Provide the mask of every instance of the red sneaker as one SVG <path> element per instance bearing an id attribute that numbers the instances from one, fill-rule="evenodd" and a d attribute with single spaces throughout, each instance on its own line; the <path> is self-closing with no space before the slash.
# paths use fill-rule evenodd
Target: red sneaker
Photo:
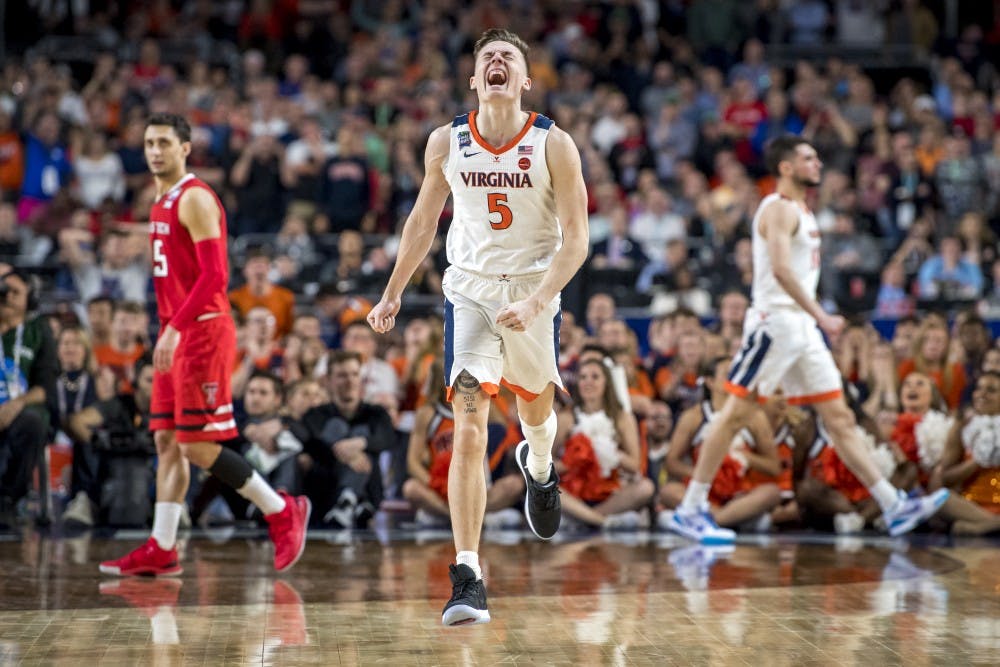
<path id="1" fill-rule="evenodd" d="M 282 572 L 292 567 L 300 558 L 304 550 L 306 542 L 306 533 L 311 510 L 311 503 L 307 497 L 303 496 L 293 497 L 284 491 L 277 491 L 286 501 L 286 507 L 280 512 L 265 516 L 269 524 L 269 534 L 275 548 L 274 564 L 277 571 Z"/>
<path id="2" fill-rule="evenodd" d="M 166 551 L 160 547 L 154 538 L 150 537 L 143 545 L 117 560 L 105 561 L 100 564 L 100 571 L 105 574 L 121 576 L 176 576 L 181 574 L 183 570 L 179 563 L 176 547 Z"/>
<path id="3" fill-rule="evenodd" d="M 153 616 L 160 607 L 176 607 L 183 582 L 178 579 L 143 579 L 133 578 L 120 580 L 104 581 L 99 586 L 100 595 L 111 595 L 121 597 L 130 605 L 145 612 L 149 616 Z"/>

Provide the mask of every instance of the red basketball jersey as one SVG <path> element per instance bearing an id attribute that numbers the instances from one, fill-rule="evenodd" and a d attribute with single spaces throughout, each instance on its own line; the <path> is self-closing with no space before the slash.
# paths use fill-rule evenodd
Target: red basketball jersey
<path id="1" fill-rule="evenodd" d="M 208 242 L 221 244 L 223 251 L 221 256 L 226 257 L 227 232 L 225 212 L 216 193 L 205 183 L 189 172 L 153 204 L 150 213 L 150 230 L 153 276 L 160 326 L 164 328 L 186 299 L 193 285 L 199 277 L 200 271 L 194 243 L 187 229 L 180 223 L 178 202 L 183 193 L 192 188 L 201 187 L 211 193 L 219 208 L 221 233 L 219 237 Z M 229 313 L 229 308 L 226 284 L 207 303 L 205 312 Z M 228 263 L 224 268 L 228 276 Z"/>

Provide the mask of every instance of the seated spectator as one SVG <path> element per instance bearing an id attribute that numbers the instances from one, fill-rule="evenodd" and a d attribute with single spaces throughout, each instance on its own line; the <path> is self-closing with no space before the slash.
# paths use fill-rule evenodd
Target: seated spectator
<path id="1" fill-rule="evenodd" d="M 247 317 L 251 309 L 259 306 L 267 309 L 276 320 L 272 338 L 279 339 L 291 331 L 296 296 L 289 289 L 272 283 L 270 276 L 270 254 L 264 247 L 257 247 L 248 251 L 243 267 L 244 285 L 229 292 L 229 299 L 243 317 Z"/>
<path id="2" fill-rule="evenodd" d="M 241 397 L 254 370 L 273 372 L 278 372 L 283 366 L 283 351 L 275 339 L 276 319 L 271 311 L 261 306 L 250 308 L 246 317 L 244 329 L 245 333 L 237 351 L 237 366 L 232 375 L 232 390 L 234 397 Z"/>
<path id="3" fill-rule="evenodd" d="M 328 349 L 320 336 L 305 336 L 295 333 L 286 336 L 281 371 L 281 375 L 286 383 L 295 381 L 301 378 L 310 378 L 319 379 L 326 376 L 327 366 Z"/>
<path id="4" fill-rule="evenodd" d="M 17 503 L 26 495 L 48 431 L 48 420 L 43 416 L 46 398 L 58 373 L 58 363 L 54 343 L 45 318 L 28 316 L 36 306 L 37 288 L 31 277 L 15 269 L 8 269 L 0 278 L 5 289 L 0 298 L 0 385 L 0 525 L 13 526 Z"/>
<path id="5" fill-rule="evenodd" d="M 899 262 L 891 261 L 882 271 L 880 284 L 876 299 L 875 309 L 873 314 L 875 318 L 895 319 L 913 314 L 915 307 L 914 299 L 910 296 L 906 288 L 905 274 L 902 266 Z"/>
<path id="6" fill-rule="evenodd" d="M 920 299 L 964 300 L 975 299 L 982 293 L 983 277 L 981 268 L 963 258 L 961 242 L 958 238 L 949 236 L 940 240 L 939 253 L 926 260 L 920 267 L 918 281 Z"/>
<path id="7" fill-rule="evenodd" d="M 700 317 L 708 317 L 711 313 L 712 295 L 704 288 L 697 284 L 695 275 L 690 265 L 680 265 L 673 273 L 664 284 L 653 289 L 653 298 L 650 307 L 651 312 L 671 312 L 681 307 L 690 310 Z"/>
<path id="8" fill-rule="evenodd" d="M 88 301 L 98 296 L 107 296 L 113 299 L 123 299 L 145 304 L 150 271 L 147 250 L 148 240 L 141 239 L 137 229 L 134 233 L 123 227 L 113 227 L 102 235 L 98 252 L 94 251 L 94 237 L 89 230 L 76 228 L 64 228 L 59 235 L 60 253 L 71 271 L 74 286 L 81 301 Z"/>
<path id="9" fill-rule="evenodd" d="M 109 344 L 111 335 L 111 325 L 115 300 L 107 296 L 97 296 L 86 302 L 86 325 L 89 331 L 91 349 L 101 345 Z"/>
<path id="10" fill-rule="evenodd" d="M 149 493 L 154 481 L 153 464 L 156 448 L 149 427 L 149 413 L 154 371 L 150 354 L 137 360 L 133 373 L 136 377 L 132 394 L 122 394 L 100 401 L 72 415 L 69 423 L 72 437 L 80 448 L 80 456 L 86 459 L 86 475 L 74 482 L 99 511 L 85 502 L 69 518 L 86 525 L 88 510 L 95 523 L 106 523 L 114 525 L 145 526 L 152 514 L 153 507 Z"/>
<path id="11" fill-rule="evenodd" d="M 882 266 L 882 253 L 874 237 L 865 231 L 858 229 L 854 215 L 845 211 L 835 214 L 833 231 L 823 237 L 821 265 L 821 292 L 840 301 L 846 300 L 849 296 L 844 284 L 845 277 L 855 273 L 872 274 Z"/>
<path id="12" fill-rule="evenodd" d="M 658 397 L 670 406 L 674 414 L 678 415 L 699 402 L 701 382 L 701 371 L 706 360 L 705 353 L 705 335 L 700 332 L 686 332 L 677 336 L 676 352 L 669 364 L 659 367 L 653 379 Z"/>
<path id="13" fill-rule="evenodd" d="M 323 340 L 329 348 L 334 349 L 339 347 L 341 333 L 349 323 L 358 320 L 364 320 L 372 308 L 371 302 L 362 297 L 356 296 L 345 290 L 337 283 L 328 283 L 320 286 L 319 290 L 314 298 L 312 311 L 317 317 L 320 324 Z"/>
<path id="14" fill-rule="evenodd" d="M 687 266 L 690 260 L 688 243 L 682 238 L 676 238 L 667 242 L 663 253 L 653 259 L 645 265 L 637 279 L 636 288 L 639 292 L 646 294 L 652 293 L 656 287 L 661 288 L 672 283 L 673 275 L 682 267 Z M 670 312 L 673 308 L 667 308 L 662 312 Z"/>
<path id="15" fill-rule="evenodd" d="M 317 523 L 340 528 L 365 527 L 381 503 L 383 494 L 378 455 L 394 446 L 395 434 L 390 415 L 383 407 L 362 402 L 361 359 L 357 353 L 339 350 L 330 354 L 328 378 L 330 402 L 306 412 L 301 421 L 302 431 L 296 431 L 304 445 L 304 450 L 311 460 L 305 472 L 304 487 L 316 510 Z"/>
<path id="16" fill-rule="evenodd" d="M 244 407 L 246 418 L 240 430 L 244 441 L 244 456 L 251 464 L 268 482 L 274 489 L 282 489 L 293 496 L 301 494 L 301 474 L 296 457 L 302 450 L 302 444 L 292 433 L 281 414 L 284 401 L 284 388 L 280 379 L 275 375 L 258 371 L 249 380 L 244 397 Z"/>
<path id="17" fill-rule="evenodd" d="M 93 509 L 100 496 L 100 462 L 96 451 L 91 447 L 89 442 L 74 442 L 71 436 L 70 418 L 98 401 L 97 384 L 93 375 L 87 370 L 90 364 L 90 350 L 85 329 L 78 326 L 64 327 L 57 338 L 57 356 L 60 372 L 54 383 L 54 391 L 47 393 L 46 400 L 52 431 L 56 433 L 55 442 L 73 445 L 70 491 L 70 500 L 63 515 L 63 523 L 92 527 L 95 521 Z"/>
<path id="18" fill-rule="evenodd" d="M 363 401 L 388 407 L 386 401 L 393 406 L 390 412 L 395 410 L 400 391 L 399 380 L 392 366 L 377 355 L 378 342 L 374 332 L 365 320 L 351 322 L 343 331 L 341 343 L 344 350 L 357 353 L 362 360 L 361 375 Z"/>
<path id="19" fill-rule="evenodd" d="M 685 238 L 687 231 L 686 220 L 672 211 L 672 200 L 665 190 L 657 188 L 647 193 L 641 210 L 634 216 L 629 225 L 630 236 L 639 241 L 646 256 L 652 258 L 663 257 L 668 240 Z"/>
<path id="20" fill-rule="evenodd" d="M 628 218 L 627 211 L 624 206 L 617 206 L 609 213 L 610 229 L 606 238 L 594 244 L 592 251 L 591 266 L 596 269 L 641 269 L 648 261 L 639 241 L 628 235 Z"/>
<path id="21" fill-rule="evenodd" d="M 145 316 L 145 309 L 141 304 L 122 300 L 114 305 L 111 326 L 110 338 L 107 343 L 96 346 L 93 351 L 97 368 L 108 368 L 114 375 L 118 385 L 116 390 L 121 393 L 130 393 L 133 380 L 132 374 L 135 362 L 145 353 L 145 332 L 140 328 Z"/>
<path id="22" fill-rule="evenodd" d="M 946 403 L 951 410 L 957 409 L 967 381 L 963 364 L 951 361 L 948 357 L 950 346 L 950 339 L 945 323 L 935 319 L 927 319 L 920 327 L 916 335 L 912 350 L 912 355 L 899 363 L 897 369 L 898 376 L 901 381 L 914 370 L 927 375 L 944 397 Z"/>
<path id="23" fill-rule="evenodd" d="M 781 470 L 773 432 L 764 411 L 754 411 L 752 419 L 734 441 L 713 482 L 709 496 L 711 512 L 719 526 L 735 527 L 767 517 L 781 501 L 781 492 L 775 480 Z M 697 459 L 698 451 L 713 415 L 722 408 L 727 396 L 723 388 L 730 366 L 728 357 L 719 357 L 703 365 L 700 372 L 705 388 L 705 398 L 700 405 L 695 405 L 682 412 L 672 436 L 666 462 L 670 480 L 660 491 L 658 500 L 670 511 L 680 504 Z M 756 470 L 773 478 L 766 482 L 753 482 L 746 477 L 751 470 Z M 658 517 L 658 525 L 665 525 L 667 514 Z"/>
<path id="24" fill-rule="evenodd" d="M 746 312 L 749 307 L 749 299 L 740 290 L 728 290 L 719 298 L 718 313 L 718 322 L 711 330 L 724 338 L 730 347 L 735 344 L 739 344 L 742 339 L 744 322 Z"/>
<path id="25" fill-rule="evenodd" d="M 647 475 L 654 483 L 657 493 L 667 481 L 667 474 L 665 459 L 669 450 L 670 438 L 674 425 L 673 415 L 668 405 L 660 400 L 653 400 L 650 405 L 648 414 L 640 426 L 640 433 L 645 442 L 642 448 L 646 453 L 647 459 Z"/>
<path id="26" fill-rule="evenodd" d="M 403 484 L 402 494 L 417 510 L 417 525 L 447 525 L 450 515 L 448 500 L 448 476 L 451 458 L 454 423 L 452 407 L 445 399 L 444 371 L 441 362 L 437 360 L 430 369 L 427 403 L 417 409 L 407 451 L 407 469 L 409 477 Z M 494 401 L 491 405 L 488 427 L 487 464 L 490 470 L 491 482 L 487 487 L 484 529 L 523 526 L 523 518 L 519 511 L 510 508 L 524 496 L 525 484 L 522 474 L 508 459 L 502 446 L 506 431 L 506 420 Z"/>
<path id="27" fill-rule="evenodd" d="M 119 203 L 124 199 L 126 188 L 125 174 L 120 157 L 107 146 L 107 138 L 103 132 L 90 130 L 84 135 L 73 165 L 76 178 L 77 195 L 81 203 L 90 210 L 97 210 L 108 200 Z"/>
<path id="28" fill-rule="evenodd" d="M 577 387 L 572 409 L 560 412 L 554 449 L 563 453 L 556 469 L 561 476 L 562 506 L 565 515 L 590 526 L 611 529 L 632 529 L 648 526 L 648 515 L 643 516 L 639 511 L 647 506 L 654 494 L 654 483 L 644 475 L 637 422 L 631 413 L 623 409 L 614 389 L 610 371 L 601 361 L 586 360 L 580 363 Z"/>
<path id="29" fill-rule="evenodd" d="M 285 392 L 286 396 L 285 407 L 285 414 L 292 420 L 297 422 L 301 420 L 305 413 L 314 408 L 329 402 L 329 394 L 323 387 L 318 379 L 308 378 L 302 378 L 286 385 Z"/>
<path id="30" fill-rule="evenodd" d="M 615 298 L 605 292 L 598 292 L 593 294 L 588 298 L 585 315 L 585 326 L 588 333 L 592 335 L 596 335 L 602 323 L 615 318 L 616 308 Z"/>

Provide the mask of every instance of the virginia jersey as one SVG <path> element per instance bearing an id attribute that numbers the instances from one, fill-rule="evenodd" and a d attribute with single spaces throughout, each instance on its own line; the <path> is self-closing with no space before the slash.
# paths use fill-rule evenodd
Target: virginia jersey
<path id="1" fill-rule="evenodd" d="M 226 220 L 224 208 L 212 188 L 189 172 L 153 203 L 150 212 L 150 232 L 154 285 L 161 328 L 165 326 L 182 305 L 200 274 L 200 268 L 193 239 L 179 219 L 178 203 L 183 193 L 190 188 L 200 187 L 209 191 L 219 207 L 221 233 L 219 237 L 208 242 L 221 244 L 226 257 Z M 213 295 L 204 312 L 228 313 L 230 309 L 225 285 L 219 292 Z"/>
<path id="2" fill-rule="evenodd" d="M 447 262 L 461 269 L 483 275 L 524 275 L 546 271 L 562 242 L 561 229 L 557 218 L 551 180 L 546 161 L 546 139 L 554 124 L 552 119 L 532 112 L 525 125 L 515 138 L 502 147 L 492 147 L 480 136 L 476 126 L 476 111 L 455 118 L 451 128 L 449 155 L 442 168 L 453 194 L 454 212 L 446 242 Z"/>
<path id="3" fill-rule="evenodd" d="M 775 277 L 767 246 L 767 240 L 760 234 L 759 227 L 761 215 L 767 206 L 783 198 L 779 193 L 773 193 L 762 200 L 752 221 L 752 243 L 753 265 L 752 304 L 755 309 L 765 311 L 776 307 L 801 309 L 784 288 L 780 285 Z M 814 215 L 806 209 L 800 208 L 797 228 L 791 239 L 790 262 L 792 275 L 799 283 L 804 292 L 815 299 L 820 270 L 820 231 Z"/>

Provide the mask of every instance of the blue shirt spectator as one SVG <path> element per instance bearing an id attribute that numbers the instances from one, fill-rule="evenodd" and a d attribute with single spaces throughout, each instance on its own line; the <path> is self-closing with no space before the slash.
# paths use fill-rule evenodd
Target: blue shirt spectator
<path id="1" fill-rule="evenodd" d="M 53 198 L 60 188 L 69 183 L 72 177 L 73 170 L 64 144 L 59 141 L 60 121 L 55 114 L 45 113 L 36 121 L 34 132 L 28 133 L 26 139 L 25 164 L 25 174 L 22 186 L 22 196 L 41 202 L 48 202 Z"/>
<path id="2" fill-rule="evenodd" d="M 919 294 L 922 299 L 971 299 L 980 296 L 983 286 L 983 275 L 980 267 L 962 258 L 961 242 L 955 237 L 946 237 L 941 240 L 939 254 L 928 258 L 920 268 L 918 275 Z"/>

